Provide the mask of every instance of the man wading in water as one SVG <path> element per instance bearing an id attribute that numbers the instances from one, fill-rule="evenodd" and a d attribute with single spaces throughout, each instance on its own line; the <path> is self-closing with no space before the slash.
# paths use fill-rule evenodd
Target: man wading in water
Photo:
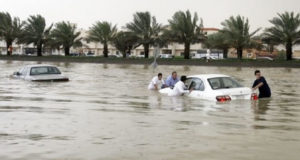
<path id="1" fill-rule="evenodd" d="M 193 89 L 191 88 L 190 90 L 186 90 L 185 82 L 187 78 L 186 76 L 181 76 L 181 77 L 180 81 L 177 82 L 172 90 L 173 91 L 168 94 L 170 96 L 182 96 L 186 93 L 188 93 L 192 92 Z"/>
<path id="2" fill-rule="evenodd" d="M 252 89 L 253 91 L 257 89 L 259 89 L 259 98 L 266 98 L 271 97 L 271 91 L 267 82 L 263 76 L 261 76 L 261 74 L 259 70 L 256 70 L 255 73 L 256 79 L 253 84 Z"/>

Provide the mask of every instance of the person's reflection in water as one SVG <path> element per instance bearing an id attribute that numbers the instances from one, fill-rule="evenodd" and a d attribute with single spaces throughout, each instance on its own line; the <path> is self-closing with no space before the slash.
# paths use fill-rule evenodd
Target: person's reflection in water
<path id="1" fill-rule="evenodd" d="M 272 99 L 261 99 L 257 101 L 252 101 L 251 104 L 251 106 L 253 110 L 255 115 L 254 119 L 257 120 L 263 120 L 265 119 L 261 118 L 261 116 L 266 114 L 266 113 L 269 108 L 269 104 L 271 100 Z"/>
<path id="2" fill-rule="evenodd" d="M 186 103 L 187 97 L 170 97 L 171 99 L 171 109 L 175 111 L 184 112 L 188 110 L 188 106 L 189 106 L 187 102 Z"/>
<path id="3" fill-rule="evenodd" d="M 108 64 L 104 63 L 103 66 L 104 69 L 108 69 Z"/>
<path id="4" fill-rule="evenodd" d="M 162 109 L 163 108 L 162 95 L 157 92 L 150 92 L 149 96 L 147 97 L 150 108 Z"/>

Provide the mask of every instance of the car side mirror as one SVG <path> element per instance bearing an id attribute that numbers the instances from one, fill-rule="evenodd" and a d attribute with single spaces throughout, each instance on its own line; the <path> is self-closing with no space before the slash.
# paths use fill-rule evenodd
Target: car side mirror
<path id="1" fill-rule="evenodd" d="M 13 75 L 20 76 L 22 74 L 19 72 L 14 72 Z"/>

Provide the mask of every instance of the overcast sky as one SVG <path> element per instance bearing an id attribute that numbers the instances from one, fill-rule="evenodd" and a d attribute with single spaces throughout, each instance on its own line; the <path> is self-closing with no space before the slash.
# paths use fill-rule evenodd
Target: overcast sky
<path id="1" fill-rule="evenodd" d="M 95 21 L 99 20 L 101 21 L 106 20 L 118 25 L 119 28 L 133 19 L 132 14 L 137 11 L 150 11 L 155 16 L 160 23 L 167 24 L 168 21 L 176 11 L 180 10 L 184 11 L 188 9 L 193 12 L 197 12 L 199 16 L 203 19 L 205 27 L 221 27 L 220 23 L 229 16 L 239 14 L 249 18 L 252 30 L 259 27 L 265 27 L 270 26 L 268 20 L 275 16 L 277 12 L 291 11 L 300 12 L 300 0 L 0 0 L 0 11 L 9 12 L 11 15 L 20 17 L 23 20 L 27 19 L 29 15 L 36 14 L 40 14 L 46 18 L 48 24 L 65 20 L 73 23 L 77 23 L 80 28 L 88 29 Z"/>

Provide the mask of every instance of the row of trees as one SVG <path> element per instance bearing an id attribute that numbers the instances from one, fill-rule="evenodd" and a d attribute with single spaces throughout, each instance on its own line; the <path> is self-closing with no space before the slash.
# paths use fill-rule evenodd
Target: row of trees
<path id="1" fill-rule="evenodd" d="M 275 45 L 284 45 L 286 50 L 286 60 L 292 60 L 293 49 L 292 49 L 294 45 L 300 44 L 300 14 L 285 12 L 286 13 L 279 14 L 268 22 L 272 23 L 272 27 L 266 28 L 260 36 L 254 36 L 260 29 L 255 30 L 255 31 L 250 33 L 249 30 L 250 27 L 248 19 L 240 16 L 235 17 L 231 17 L 223 22 L 222 23 L 223 29 L 217 33 L 209 35 L 207 39 L 204 43 L 207 47 L 222 49 L 226 58 L 229 47 L 230 48 L 234 48 L 237 50 L 238 58 L 241 59 L 243 49 L 248 48 L 259 48 L 263 47 L 262 44 L 266 44 L 267 46 L 266 48 L 272 53 Z"/>
<path id="2" fill-rule="evenodd" d="M 69 22 L 62 21 L 48 26 L 46 24 L 45 18 L 40 15 L 34 15 L 29 17 L 25 22 L 16 17 L 12 17 L 9 13 L 0 12 L 0 35 L 1 39 L 5 40 L 7 45 L 7 55 L 11 54 L 9 48 L 13 43 L 34 44 L 37 49 L 37 55 L 42 57 L 42 51 L 44 47 L 55 48 L 59 49 L 63 48 L 66 56 L 69 55 L 71 47 L 78 47 L 82 45 L 82 40 L 89 42 L 97 42 L 103 44 L 104 48 L 104 57 L 108 57 L 108 45 L 112 44 L 125 56 L 130 50 L 139 46 L 143 46 L 146 59 L 149 55 L 149 49 L 152 45 L 162 47 L 172 42 L 184 44 L 184 58 L 187 59 L 190 57 L 190 44 L 202 43 L 208 48 L 223 49 L 225 59 L 229 48 L 235 48 L 239 59 L 242 59 L 242 53 L 245 48 L 254 48 L 261 47 L 261 41 L 271 49 L 280 44 L 285 45 L 286 49 L 287 60 L 292 60 L 292 49 L 293 45 L 300 43 L 300 14 L 285 12 L 270 20 L 272 27 L 266 28 L 262 34 L 258 36 L 256 35 L 260 28 L 250 33 L 250 25 L 248 19 L 241 16 L 231 17 L 221 23 L 223 27 L 219 32 L 207 36 L 203 31 L 203 23 L 202 19 L 198 17 L 197 13 L 191 14 L 190 11 L 178 11 L 171 18 L 168 25 L 163 25 L 157 22 L 155 17 L 148 12 L 138 12 L 134 14 L 132 22 L 127 23 L 122 31 L 117 30 L 117 26 L 105 21 L 98 21 L 89 28 L 87 37 L 80 37 L 80 32 L 77 31 L 77 26 Z"/>

